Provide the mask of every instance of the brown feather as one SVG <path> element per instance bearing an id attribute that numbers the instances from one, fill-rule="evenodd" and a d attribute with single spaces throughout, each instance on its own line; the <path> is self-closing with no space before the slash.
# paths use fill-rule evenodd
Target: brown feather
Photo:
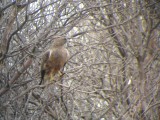
<path id="1" fill-rule="evenodd" d="M 44 78 L 46 71 L 46 63 L 49 57 L 49 51 L 47 51 L 47 53 L 46 51 L 42 57 L 41 68 L 41 80 L 39 84 L 40 86 L 44 80 Z"/>
<path id="2" fill-rule="evenodd" d="M 62 37 L 60 38 L 55 39 L 55 40 L 51 46 L 50 49 L 47 50 L 45 54 L 44 54 L 42 58 L 41 69 L 41 80 L 40 84 L 44 81 L 45 75 L 48 76 L 53 75 L 53 76 L 58 73 L 62 68 L 63 70 L 64 65 L 65 65 L 69 58 L 69 53 L 67 49 L 63 46 L 65 44 L 66 40 L 66 39 Z"/>

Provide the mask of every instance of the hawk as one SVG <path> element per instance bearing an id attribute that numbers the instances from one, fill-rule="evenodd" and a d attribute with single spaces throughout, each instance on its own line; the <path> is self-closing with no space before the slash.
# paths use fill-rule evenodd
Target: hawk
<path id="1" fill-rule="evenodd" d="M 52 44 L 48 50 L 44 53 L 42 57 L 41 68 L 41 80 L 39 84 L 41 84 L 44 80 L 45 79 L 53 80 L 53 78 L 58 72 L 60 75 L 61 71 L 68 60 L 69 58 L 69 53 L 68 51 L 64 46 L 66 42 L 67 41 L 65 37 L 59 36 L 52 39 L 54 39 L 54 40 Z"/>

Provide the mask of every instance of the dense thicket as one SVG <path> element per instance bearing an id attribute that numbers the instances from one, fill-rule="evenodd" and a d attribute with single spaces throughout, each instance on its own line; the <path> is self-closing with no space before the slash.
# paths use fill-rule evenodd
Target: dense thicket
<path id="1" fill-rule="evenodd" d="M 0 120 L 29 120 L 33 119 L 38 120 L 114 120 L 156 120 L 160 119 L 160 70 L 160 4 L 159 0 L 71 0 L 1 0 L 0 3 L 0 112 Z M 70 52 L 71 57 L 64 69 L 64 76 L 51 85 L 37 85 L 40 81 L 40 66 L 42 54 L 49 46 L 52 41 L 49 36 L 58 36 L 67 36 L 67 47 Z"/>

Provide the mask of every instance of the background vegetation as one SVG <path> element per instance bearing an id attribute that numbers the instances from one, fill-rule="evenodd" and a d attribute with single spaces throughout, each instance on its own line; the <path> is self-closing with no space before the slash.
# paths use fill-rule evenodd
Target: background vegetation
<path id="1" fill-rule="evenodd" d="M 90 120 L 158 120 L 160 119 L 160 32 L 160 4 L 159 0 L 0 0 L 0 89 L 0 119 L 3 120 Z M 51 85 L 37 85 L 40 81 L 40 61 L 43 53 L 53 41 L 49 38 L 52 34 L 54 36 L 59 35 L 66 36 L 68 40 L 66 45 L 71 55 L 71 57 L 64 70 L 65 74 L 60 80 Z"/>

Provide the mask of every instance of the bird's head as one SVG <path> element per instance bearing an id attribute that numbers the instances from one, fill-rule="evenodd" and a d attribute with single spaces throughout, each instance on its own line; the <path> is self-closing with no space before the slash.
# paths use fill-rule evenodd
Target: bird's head
<path id="1" fill-rule="evenodd" d="M 63 46 L 67 41 L 65 37 L 61 36 L 57 36 L 53 38 L 53 46 Z"/>

